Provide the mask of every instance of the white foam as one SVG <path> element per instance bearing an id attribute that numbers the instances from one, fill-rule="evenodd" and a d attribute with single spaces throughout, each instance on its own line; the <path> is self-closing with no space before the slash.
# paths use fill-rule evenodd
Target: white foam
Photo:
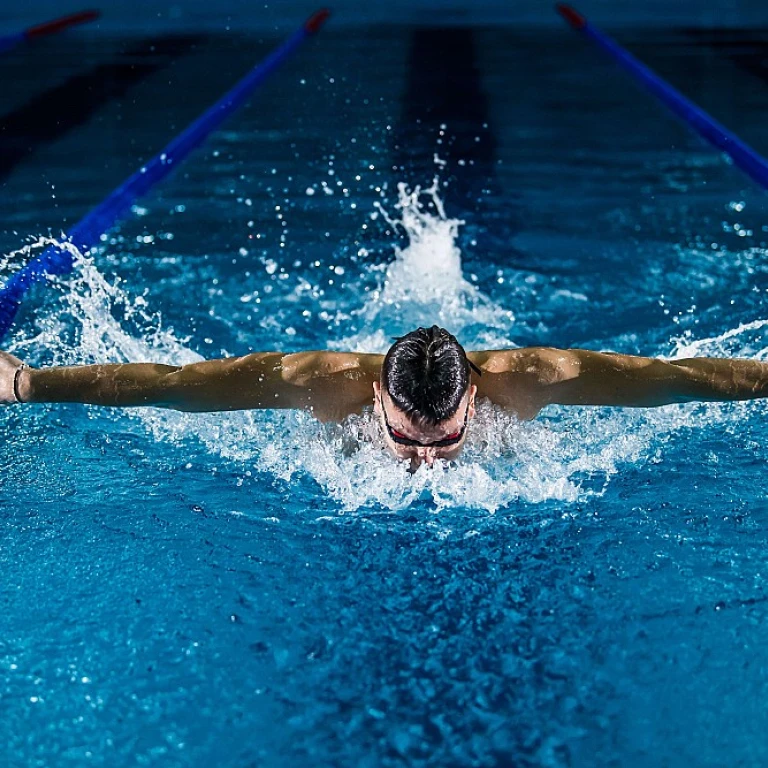
<path id="1" fill-rule="evenodd" d="M 333 347 L 358 351 L 386 351 L 393 335 L 401 335 L 421 325 L 437 324 L 447 328 L 463 341 L 470 341 L 478 329 L 483 329 L 483 342 L 491 346 L 509 344 L 509 330 L 516 320 L 513 312 L 495 304 L 464 277 L 460 251 L 457 242 L 461 220 L 448 217 L 438 193 L 438 178 L 424 191 L 418 186 L 411 190 L 403 183 L 398 184 L 398 201 L 394 206 L 399 215 L 393 218 L 381 205 L 377 205 L 381 215 L 393 230 L 402 230 L 409 240 L 406 248 L 395 247 L 395 258 L 386 265 L 382 280 L 369 294 L 362 308 L 353 312 L 354 319 L 363 326 L 361 330 L 334 343 Z M 426 208 L 431 202 L 432 212 Z"/>
<path id="2" fill-rule="evenodd" d="M 736 327 L 713 337 L 695 339 L 690 330 L 673 339 L 674 345 L 673 350 L 670 356 L 675 359 L 698 356 L 740 356 L 764 360 L 768 355 L 768 339 L 765 338 L 768 327 L 768 320 L 762 319 L 740 324 Z"/>
<path id="3" fill-rule="evenodd" d="M 374 507 L 398 511 L 426 497 L 437 510 L 458 506 L 495 511 L 521 500 L 574 502 L 604 493 L 613 476 L 640 464 L 661 460 L 666 440 L 680 430 L 717 423 L 735 423 L 758 404 L 672 406 L 648 410 L 553 408 L 535 422 L 523 423 L 490 403 L 480 403 L 461 461 L 450 464 L 442 462 L 410 474 L 406 463 L 398 463 L 385 452 L 378 423 L 370 413 L 350 418 L 343 425 L 323 426 L 302 412 L 255 412 L 191 414 L 149 408 L 118 412 L 94 409 L 96 418 L 133 418 L 158 440 L 185 446 L 197 440 L 210 452 L 240 465 L 245 483 L 265 472 L 283 482 L 311 478 L 346 512 Z M 435 184 L 423 193 L 400 185 L 396 219 L 382 209 L 382 216 L 406 233 L 408 242 L 386 266 L 373 264 L 364 277 L 381 279 L 362 307 L 338 307 L 353 317 L 359 331 L 335 342 L 337 348 L 385 351 L 392 335 L 435 322 L 451 329 L 471 348 L 511 345 L 512 311 L 493 302 L 464 277 L 457 239 L 461 222 L 446 216 Z M 36 335 L 16 337 L 12 350 L 26 357 L 62 364 L 143 360 L 182 364 L 202 359 L 148 308 L 145 297 L 128 292 L 119 280 L 107 281 L 90 259 L 78 256 L 78 268 L 71 278 L 52 280 L 57 310 L 38 313 Z M 735 354 L 765 358 L 768 348 L 763 339 L 768 320 L 756 320 L 712 338 L 695 340 L 689 334 L 673 342 L 671 356 Z M 44 239 L 5 260 L 18 262 L 52 241 Z"/>

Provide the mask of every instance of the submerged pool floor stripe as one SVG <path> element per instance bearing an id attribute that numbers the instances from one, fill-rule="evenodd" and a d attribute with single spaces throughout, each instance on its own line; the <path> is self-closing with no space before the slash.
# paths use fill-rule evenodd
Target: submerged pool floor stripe
<path id="1" fill-rule="evenodd" d="M 99 65 L 88 71 L 68 78 L 65 82 L 39 93 L 18 108 L 0 118 L 0 180 L 6 178 L 17 166 L 46 145 L 59 139 L 88 120 L 100 109 L 113 100 L 123 97 L 131 88 L 158 71 L 170 65 L 174 60 L 191 52 L 208 38 L 203 35 L 171 35 L 144 39 L 126 48 L 116 60 Z"/>
<path id="2" fill-rule="evenodd" d="M 405 170 L 410 183 L 429 183 L 438 169 L 434 162 L 434 153 L 447 162 L 451 182 L 445 197 L 463 205 L 493 184 L 497 143 L 490 120 L 488 98 L 483 88 L 481 74 L 478 64 L 474 29 L 458 27 L 429 27 L 416 29 L 411 36 L 408 60 L 407 82 L 403 97 L 400 121 L 395 132 L 394 162 Z M 441 126 L 445 126 L 445 135 L 440 137 Z"/>
<path id="3" fill-rule="evenodd" d="M 762 29 L 708 28 L 687 28 L 683 32 L 699 45 L 709 47 L 720 51 L 738 67 L 768 83 L 768 30 Z"/>

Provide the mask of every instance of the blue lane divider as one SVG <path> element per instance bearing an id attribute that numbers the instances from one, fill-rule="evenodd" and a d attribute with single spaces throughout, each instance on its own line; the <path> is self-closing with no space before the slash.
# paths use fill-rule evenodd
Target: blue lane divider
<path id="1" fill-rule="evenodd" d="M 0 53 L 8 51 L 29 40 L 35 39 L 53 34 L 73 26 L 93 21 L 99 18 L 100 12 L 96 10 L 85 10 L 46 22 L 26 29 L 20 32 L 0 36 Z"/>
<path id="2" fill-rule="evenodd" d="M 571 7 L 559 3 L 556 8 L 572 27 L 603 49 L 622 67 L 646 87 L 675 114 L 713 145 L 730 156 L 735 164 L 763 188 L 768 189 L 768 161 L 733 133 L 719 123 L 701 108 L 688 99 L 648 67 L 638 60 L 611 38 L 588 23 L 584 16 Z"/>
<path id="3" fill-rule="evenodd" d="M 231 114 L 240 107 L 260 84 L 313 33 L 317 32 L 330 14 L 325 8 L 315 13 L 306 23 L 270 54 L 218 101 L 174 139 L 166 148 L 131 176 L 68 232 L 66 238 L 83 253 L 101 242 L 101 236 L 129 211 L 136 201 L 167 176 Z M 47 275 L 67 274 L 72 271 L 74 265 L 72 253 L 61 248 L 49 247 L 12 276 L 0 291 L 0 340 L 4 337 L 13 322 L 23 298 L 32 286 Z"/>

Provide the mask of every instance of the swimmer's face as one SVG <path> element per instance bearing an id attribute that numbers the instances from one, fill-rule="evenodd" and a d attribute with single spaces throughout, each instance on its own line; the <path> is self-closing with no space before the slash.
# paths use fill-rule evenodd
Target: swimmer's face
<path id="1" fill-rule="evenodd" d="M 475 385 L 471 385 L 460 402 L 457 411 L 448 419 L 433 426 L 420 426 L 412 421 L 404 412 L 397 407 L 380 383 L 374 382 L 374 413 L 379 417 L 386 447 L 399 460 L 410 460 L 412 471 L 424 463 L 431 467 L 436 459 L 452 460 L 460 454 L 466 441 L 468 423 L 475 416 L 475 397 L 477 389 Z M 440 445 L 441 441 L 448 444 Z"/>

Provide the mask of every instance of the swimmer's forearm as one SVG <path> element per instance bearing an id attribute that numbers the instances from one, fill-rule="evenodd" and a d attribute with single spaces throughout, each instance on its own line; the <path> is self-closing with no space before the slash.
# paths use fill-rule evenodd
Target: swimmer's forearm
<path id="1" fill-rule="evenodd" d="M 262 353 L 245 357 L 206 361 L 180 366 L 146 363 L 111 364 L 26 369 L 20 379 L 19 393 L 24 402 L 43 403 L 77 403 L 116 407 L 156 406 L 188 411 L 213 411 L 271 407 L 291 407 L 290 391 L 281 378 L 281 363 L 283 356 L 279 353 Z"/>
<path id="2" fill-rule="evenodd" d="M 768 364 L 748 359 L 693 358 L 668 361 L 658 359 L 578 350 L 565 350 L 561 379 L 549 386 L 548 402 L 557 404 L 610 405 L 633 407 L 647 407 L 694 401 L 725 401 L 754 399 L 768 396 Z"/>
<path id="3" fill-rule="evenodd" d="M 681 372 L 673 392 L 674 402 L 699 400 L 704 401 L 716 401 L 747 400 L 768 397 L 768 364 L 759 361 L 746 359 L 690 358 L 671 361 L 667 363 Z"/>
<path id="4" fill-rule="evenodd" d="M 180 367 L 146 363 L 75 366 L 65 366 L 25 370 L 20 378 L 19 393 L 23 402 L 34 403 L 77 403 L 119 407 L 166 405 L 168 375 L 177 372 Z"/>

